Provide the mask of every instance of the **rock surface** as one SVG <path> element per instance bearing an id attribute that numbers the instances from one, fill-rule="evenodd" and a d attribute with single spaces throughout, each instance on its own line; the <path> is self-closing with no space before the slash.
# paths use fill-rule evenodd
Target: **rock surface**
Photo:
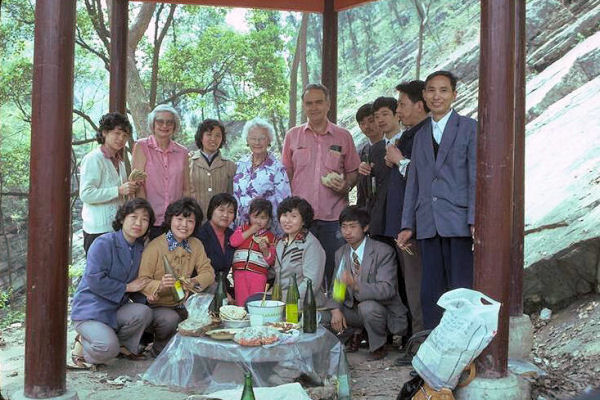
<path id="1" fill-rule="evenodd" d="M 600 103 L 598 96 L 600 92 L 600 76 L 556 102 L 537 118 L 527 125 L 526 151 L 526 194 L 525 201 L 526 213 L 525 262 L 528 267 L 525 272 L 524 293 L 525 302 L 529 307 L 561 305 L 574 296 L 589 292 L 597 288 L 600 256 L 600 227 L 597 222 L 600 215 L 600 153 L 597 145 L 600 141 Z M 534 151 L 528 149 L 544 149 Z"/>

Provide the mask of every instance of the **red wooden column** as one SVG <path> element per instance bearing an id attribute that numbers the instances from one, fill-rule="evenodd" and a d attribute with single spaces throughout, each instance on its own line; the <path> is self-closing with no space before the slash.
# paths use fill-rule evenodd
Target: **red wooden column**
<path id="1" fill-rule="evenodd" d="M 477 366 L 479 376 L 485 378 L 498 378 L 506 375 L 507 369 L 509 315 L 508 309 L 511 275 L 511 246 L 513 215 L 513 154 L 514 132 L 514 8 L 512 0 L 481 0 L 481 46 L 479 92 L 479 121 L 475 239 L 474 267 L 475 273 L 475 288 L 502 303 L 499 320 L 498 333 L 491 343 L 478 358 Z"/>
<path id="2" fill-rule="evenodd" d="M 334 7 L 334 0 L 324 0 L 323 21 L 322 67 L 321 82 L 330 90 L 330 100 L 331 106 L 328 115 L 329 120 L 335 123 L 337 122 L 337 96 L 338 48 L 338 14 Z"/>
<path id="3" fill-rule="evenodd" d="M 126 113 L 127 74 L 127 52 L 128 30 L 128 0 L 112 0 L 111 31 L 110 64 L 110 83 L 109 106 L 109 112 L 115 112 Z"/>
<path id="4" fill-rule="evenodd" d="M 27 296 L 24 395 L 31 398 L 45 398 L 63 395 L 66 391 L 66 334 L 67 314 L 69 221 L 71 145 L 72 137 L 73 75 L 74 59 L 74 35 L 76 8 L 76 0 L 47 0 L 36 2 L 35 21 L 34 64 L 32 98 L 32 119 L 27 264 Z"/>
<path id="5" fill-rule="evenodd" d="M 521 316 L 523 312 L 524 240 L 524 211 L 525 149 L 526 75 L 525 67 L 526 53 L 526 10 L 525 1 L 514 1 L 515 13 L 515 91 L 514 95 L 515 101 L 514 154 L 513 211 L 513 227 L 511 271 L 511 293 L 509 306 L 510 316 Z"/>

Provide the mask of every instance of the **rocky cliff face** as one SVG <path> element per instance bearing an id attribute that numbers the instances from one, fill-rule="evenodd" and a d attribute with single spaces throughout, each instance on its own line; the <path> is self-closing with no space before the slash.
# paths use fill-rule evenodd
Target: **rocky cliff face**
<path id="1" fill-rule="evenodd" d="M 527 5 L 526 28 L 527 47 L 526 128 L 525 272 L 524 295 L 526 307 L 530 311 L 543 306 L 562 306 L 578 295 L 600 290 L 600 226 L 597 222 L 600 212 L 600 92 L 600 0 L 528 0 Z M 460 33 L 460 43 L 451 54 L 434 53 L 430 48 L 424 55 L 423 76 L 435 70 L 444 69 L 453 71 L 460 77 L 456 110 L 477 119 L 479 50 L 479 29 L 468 29 L 479 24 L 478 14 L 474 19 L 470 11 L 477 1 L 466 1 L 452 9 L 452 13 L 463 13 L 463 24 L 454 34 L 441 39 L 456 41 Z M 417 44 L 416 40 L 402 42 L 394 51 L 395 57 L 382 60 L 381 65 L 395 64 L 395 69 L 400 72 L 397 81 L 414 79 L 413 70 Z M 438 9 L 433 11 L 439 23 L 444 17 Z M 374 79 L 371 75 L 362 83 L 367 87 Z M 354 125 L 349 117 L 343 120 L 348 127 Z"/>

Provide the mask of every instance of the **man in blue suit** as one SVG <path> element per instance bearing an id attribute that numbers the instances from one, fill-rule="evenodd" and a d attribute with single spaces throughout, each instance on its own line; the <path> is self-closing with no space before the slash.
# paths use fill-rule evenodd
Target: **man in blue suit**
<path id="1" fill-rule="evenodd" d="M 412 151 L 402 217 L 402 231 L 398 234 L 397 243 L 402 246 L 415 234 L 421 250 L 423 270 L 421 294 L 424 328 L 433 329 L 440 321 L 443 310 L 436 304 L 440 296 L 448 290 L 461 287 L 473 287 L 473 267 L 472 238 L 474 225 L 476 169 L 476 144 L 477 124 L 475 120 L 460 115 L 451 108 L 456 96 L 456 77 L 449 71 L 436 71 L 426 78 L 423 96 L 432 115 L 415 136 Z"/>

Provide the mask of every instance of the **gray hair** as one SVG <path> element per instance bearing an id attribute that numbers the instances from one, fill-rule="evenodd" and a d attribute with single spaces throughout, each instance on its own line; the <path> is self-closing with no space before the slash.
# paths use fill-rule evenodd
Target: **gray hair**
<path id="1" fill-rule="evenodd" d="M 275 137 L 275 131 L 273 126 L 268 122 L 260 117 L 256 117 L 246 122 L 243 128 L 242 133 L 242 137 L 244 141 L 247 141 L 247 136 L 251 129 L 256 128 L 261 128 L 267 130 L 267 135 L 269 139 L 269 144 L 273 142 Z"/>
<path id="2" fill-rule="evenodd" d="M 180 130 L 181 126 L 181 120 L 179 115 L 177 111 L 171 106 L 164 104 L 156 106 L 148 116 L 147 122 L 149 134 L 154 134 L 154 123 L 156 118 L 156 114 L 160 112 L 168 112 L 172 114 L 174 118 L 175 122 L 174 130 L 173 135 L 177 134 Z"/>

